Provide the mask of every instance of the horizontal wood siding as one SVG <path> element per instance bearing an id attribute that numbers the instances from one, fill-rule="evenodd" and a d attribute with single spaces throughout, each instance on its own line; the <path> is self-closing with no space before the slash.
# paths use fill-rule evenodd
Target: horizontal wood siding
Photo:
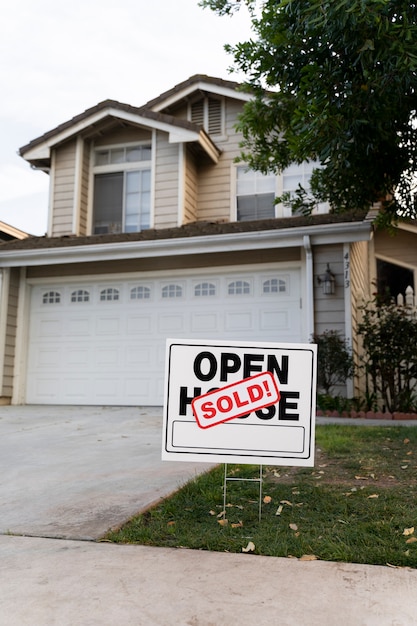
<path id="1" fill-rule="evenodd" d="M 322 246 L 313 248 L 314 269 L 314 299 L 315 333 L 320 334 L 327 330 L 335 330 L 345 335 L 344 275 L 343 256 L 343 245 L 336 245 Z M 329 262 L 330 269 L 335 276 L 336 288 L 334 295 L 323 295 L 322 286 L 318 284 L 317 277 L 323 276 L 326 270 L 327 264 Z"/>
<path id="2" fill-rule="evenodd" d="M 417 268 L 417 235 L 406 231 L 398 230 L 393 235 L 385 231 L 377 230 L 374 237 L 375 254 L 378 256 L 379 254 L 395 263 L 405 264 L 407 266 Z"/>
<path id="3" fill-rule="evenodd" d="M 190 150 L 186 149 L 184 184 L 184 200 L 183 223 L 187 223 L 196 221 L 197 217 L 197 171 L 194 157 Z"/>
<path id="4" fill-rule="evenodd" d="M 6 331 L 5 354 L 3 376 L 3 396 L 11 397 L 13 392 L 13 381 L 15 357 L 16 336 L 17 322 L 17 315 L 19 280 L 20 270 L 17 268 L 13 268 L 10 273 L 9 294 L 8 302 L 7 319 Z"/>
<path id="5" fill-rule="evenodd" d="M 167 134 L 158 132 L 156 142 L 155 169 L 155 188 L 154 211 L 154 227 L 159 228 L 174 227 L 178 225 L 178 205 L 179 183 L 179 144 L 169 144 Z"/>
<path id="6" fill-rule="evenodd" d="M 350 247 L 350 275 L 351 297 L 352 335 L 352 350 L 356 365 L 360 366 L 360 359 L 362 352 L 361 338 L 357 335 L 357 328 L 361 318 L 360 307 L 370 299 L 370 287 L 368 273 L 368 264 L 369 246 L 368 242 L 353 242 Z M 362 397 L 365 390 L 365 382 L 364 377 L 357 375 L 354 380 L 354 397 Z"/>
<path id="7" fill-rule="evenodd" d="M 232 192 L 232 175 L 234 160 L 240 154 L 239 143 L 242 139 L 241 135 L 237 134 L 234 128 L 238 115 L 241 110 L 241 103 L 226 100 L 225 122 L 227 141 L 219 141 L 215 143 L 223 151 L 217 165 L 210 164 L 200 165 L 198 172 L 198 197 L 197 214 L 198 220 L 217 221 L 231 221 L 232 205 L 234 198 L 234 192 Z"/>
<path id="8" fill-rule="evenodd" d="M 57 148 L 54 152 L 54 162 L 55 164 L 53 186 L 52 211 L 52 236 L 58 236 L 72 234 L 73 230 L 73 219 L 75 180 L 76 152 L 76 142 L 73 140 Z"/>
<path id="9" fill-rule="evenodd" d="M 102 262 L 76 263 L 77 276 L 95 276 L 103 278 L 110 274 L 149 271 L 169 271 L 175 269 L 208 268 L 225 266 L 254 265 L 260 263 L 287 262 L 300 261 L 300 248 L 270 249 L 251 250 L 242 252 L 227 252 L 212 254 L 203 254 L 150 258 Z M 57 278 L 73 276 L 75 271 L 74 263 L 66 265 L 36 266 L 27 268 L 27 279 L 44 278 Z"/>
<path id="10" fill-rule="evenodd" d="M 89 197 L 88 193 L 89 189 L 90 158 L 90 146 L 89 142 L 84 142 L 83 149 L 82 161 L 81 184 L 80 202 L 79 223 L 79 234 L 82 236 L 87 235 L 88 213 L 88 201 Z"/>

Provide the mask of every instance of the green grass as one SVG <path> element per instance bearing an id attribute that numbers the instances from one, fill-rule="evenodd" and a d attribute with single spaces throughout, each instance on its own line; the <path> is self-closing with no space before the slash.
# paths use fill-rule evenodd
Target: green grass
<path id="1" fill-rule="evenodd" d="M 312 556 L 324 560 L 417 567 L 417 427 L 363 427 L 331 425 L 316 427 L 316 459 L 314 468 L 280 467 L 264 467 L 262 514 L 259 522 L 259 485 L 251 482 L 227 482 L 227 505 L 223 513 L 223 486 L 224 466 L 219 466 L 192 481 L 157 506 L 132 519 L 118 531 L 111 532 L 105 537 L 107 541 L 204 550 L 240 552 L 252 541 L 255 554 L 286 557 Z M 259 475 L 259 466 L 228 466 L 228 476 L 252 478 Z M 224 517 L 228 524 L 219 524 Z"/>

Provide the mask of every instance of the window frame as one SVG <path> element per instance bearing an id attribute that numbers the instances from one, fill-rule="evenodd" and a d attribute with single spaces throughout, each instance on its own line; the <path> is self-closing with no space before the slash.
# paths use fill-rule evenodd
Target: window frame
<path id="1" fill-rule="evenodd" d="M 152 138 L 148 140 L 142 140 L 122 143 L 99 145 L 92 146 L 92 182 L 90 187 L 91 191 L 91 225 L 90 230 L 91 234 L 109 234 L 112 232 L 122 233 L 133 232 L 138 232 L 152 228 L 153 216 L 153 184 L 154 162 L 154 143 Z M 94 193 L 96 176 L 105 174 L 122 174 L 122 213 L 121 230 L 112 231 L 108 229 L 107 233 L 95 233 L 96 225 L 94 211 Z M 141 205 L 137 214 L 139 225 L 138 231 L 126 230 L 127 190 L 127 172 L 149 172 L 150 185 L 149 186 L 149 207 L 148 224 L 144 226 L 141 224 L 142 217 Z M 101 152 L 122 150 L 126 151 L 137 146 L 143 148 L 149 147 L 150 152 L 150 156 L 149 160 L 130 161 L 126 160 L 116 163 L 96 164 L 97 154 Z"/>
<path id="2" fill-rule="evenodd" d="M 260 194 L 238 194 L 238 171 L 245 169 L 254 173 L 255 177 L 260 177 L 264 175 L 244 164 L 234 165 L 231 179 L 232 183 L 232 189 L 231 196 L 233 199 L 233 212 L 232 219 L 237 222 L 250 221 L 250 220 L 238 220 L 238 196 L 245 196 L 262 195 Z M 269 177 L 274 178 L 274 200 L 278 194 L 278 175 L 271 173 Z M 276 206 L 274 203 L 273 215 L 268 218 L 258 218 L 255 216 L 250 219 L 252 220 L 261 219 L 272 219 L 278 216 Z"/>

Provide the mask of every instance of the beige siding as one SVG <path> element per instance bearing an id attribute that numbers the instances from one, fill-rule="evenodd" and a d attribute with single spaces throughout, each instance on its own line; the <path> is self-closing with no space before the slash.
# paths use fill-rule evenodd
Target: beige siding
<path id="1" fill-rule="evenodd" d="M 208 164 L 200 166 L 198 174 L 198 220 L 217 221 L 230 221 L 231 217 L 233 196 L 231 175 L 235 158 L 240 154 L 239 143 L 241 138 L 234 129 L 238 114 L 241 110 L 241 104 L 234 101 L 226 101 L 226 113 L 225 120 L 227 140 L 217 142 L 218 147 L 223 151 L 217 165 Z"/>
<path id="2" fill-rule="evenodd" d="M 185 161 L 184 190 L 184 200 L 183 223 L 195 222 L 197 218 L 197 171 L 195 162 L 195 158 L 189 149 L 187 149 Z"/>
<path id="3" fill-rule="evenodd" d="M 351 298 L 352 332 L 352 349 L 356 365 L 360 365 L 361 345 L 360 338 L 357 334 L 357 327 L 360 320 L 360 307 L 370 298 L 370 288 L 368 276 L 368 264 L 369 246 L 368 242 L 356 242 L 351 244 L 350 249 L 350 276 Z M 363 377 L 357 376 L 354 380 L 354 396 L 359 397 L 363 396 L 365 382 Z"/>
<path id="4" fill-rule="evenodd" d="M 398 230 L 393 235 L 386 231 L 376 230 L 374 238 L 375 252 L 376 256 L 381 255 L 394 263 L 399 263 L 411 267 L 417 268 L 417 238 L 415 234 L 406 231 Z"/>
<path id="5" fill-rule="evenodd" d="M 87 235 L 88 213 L 88 191 L 90 167 L 90 145 L 88 142 L 84 142 L 83 149 L 82 162 L 80 200 L 78 234 L 82 236 Z"/>
<path id="6" fill-rule="evenodd" d="M 105 276 L 109 274 L 149 271 L 160 271 L 178 269 L 203 268 L 244 265 L 254 265 L 261 263 L 300 261 L 300 248 L 286 248 L 284 249 L 273 249 L 251 250 L 239 253 L 233 252 L 227 252 L 212 254 L 204 254 L 162 257 L 91 263 L 76 263 L 77 276 Z M 73 264 L 66 265 L 36 266 L 27 268 L 27 279 L 42 278 L 55 278 L 74 276 L 75 268 Z"/>
<path id="7" fill-rule="evenodd" d="M 75 181 L 76 147 L 76 141 L 73 140 L 57 148 L 54 152 L 54 161 L 55 165 L 54 172 L 53 188 L 52 209 L 52 236 L 58 236 L 72 234 L 73 230 L 73 217 L 74 203 Z"/>
<path id="8" fill-rule="evenodd" d="M 179 186 L 179 154 L 180 152 L 178 144 L 169 144 L 167 134 L 158 132 L 156 142 L 155 169 L 155 188 L 154 211 L 154 228 L 166 228 L 178 226 L 178 208 Z"/>
<path id="9" fill-rule="evenodd" d="M 122 127 L 103 133 L 103 135 L 94 142 L 96 147 L 117 144 L 124 144 L 134 142 L 151 141 L 152 137 L 151 131 L 130 126 Z"/>
<path id="10" fill-rule="evenodd" d="M 4 364 L 3 377 L 3 396 L 12 397 L 15 352 L 16 338 L 18 294 L 19 284 L 19 269 L 13 268 L 10 273 L 9 294 L 7 316 L 6 335 Z"/>
<path id="11" fill-rule="evenodd" d="M 315 319 L 315 333 L 320 334 L 327 330 L 335 330 L 345 336 L 345 316 L 344 291 L 343 244 L 338 245 L 334 245 L 315 247 L 313 251 L 314 265 L 314 275 L 315 279 L 314 290 L 315 309 L 314 313 Z M 326 271 L 327 263 L 329 263 L 330 269 L 335 276 L 336 290 L 334 295 L 324 295 L 321 287 L 317 281 L 317 276 L 321 277 Z"/>

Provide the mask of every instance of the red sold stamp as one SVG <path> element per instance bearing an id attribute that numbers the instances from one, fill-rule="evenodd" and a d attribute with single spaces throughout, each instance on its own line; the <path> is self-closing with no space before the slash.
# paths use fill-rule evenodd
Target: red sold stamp
<path id="1" fill-rule="evenodd" d="M 245 415 L 253 411 L 259 410 L 280 401 L 280 393 L 274 376 L 271 372 L 267 371 L 197 397 L 191 403 L 193 412 L 199 427 L 205 429 Z"/>

